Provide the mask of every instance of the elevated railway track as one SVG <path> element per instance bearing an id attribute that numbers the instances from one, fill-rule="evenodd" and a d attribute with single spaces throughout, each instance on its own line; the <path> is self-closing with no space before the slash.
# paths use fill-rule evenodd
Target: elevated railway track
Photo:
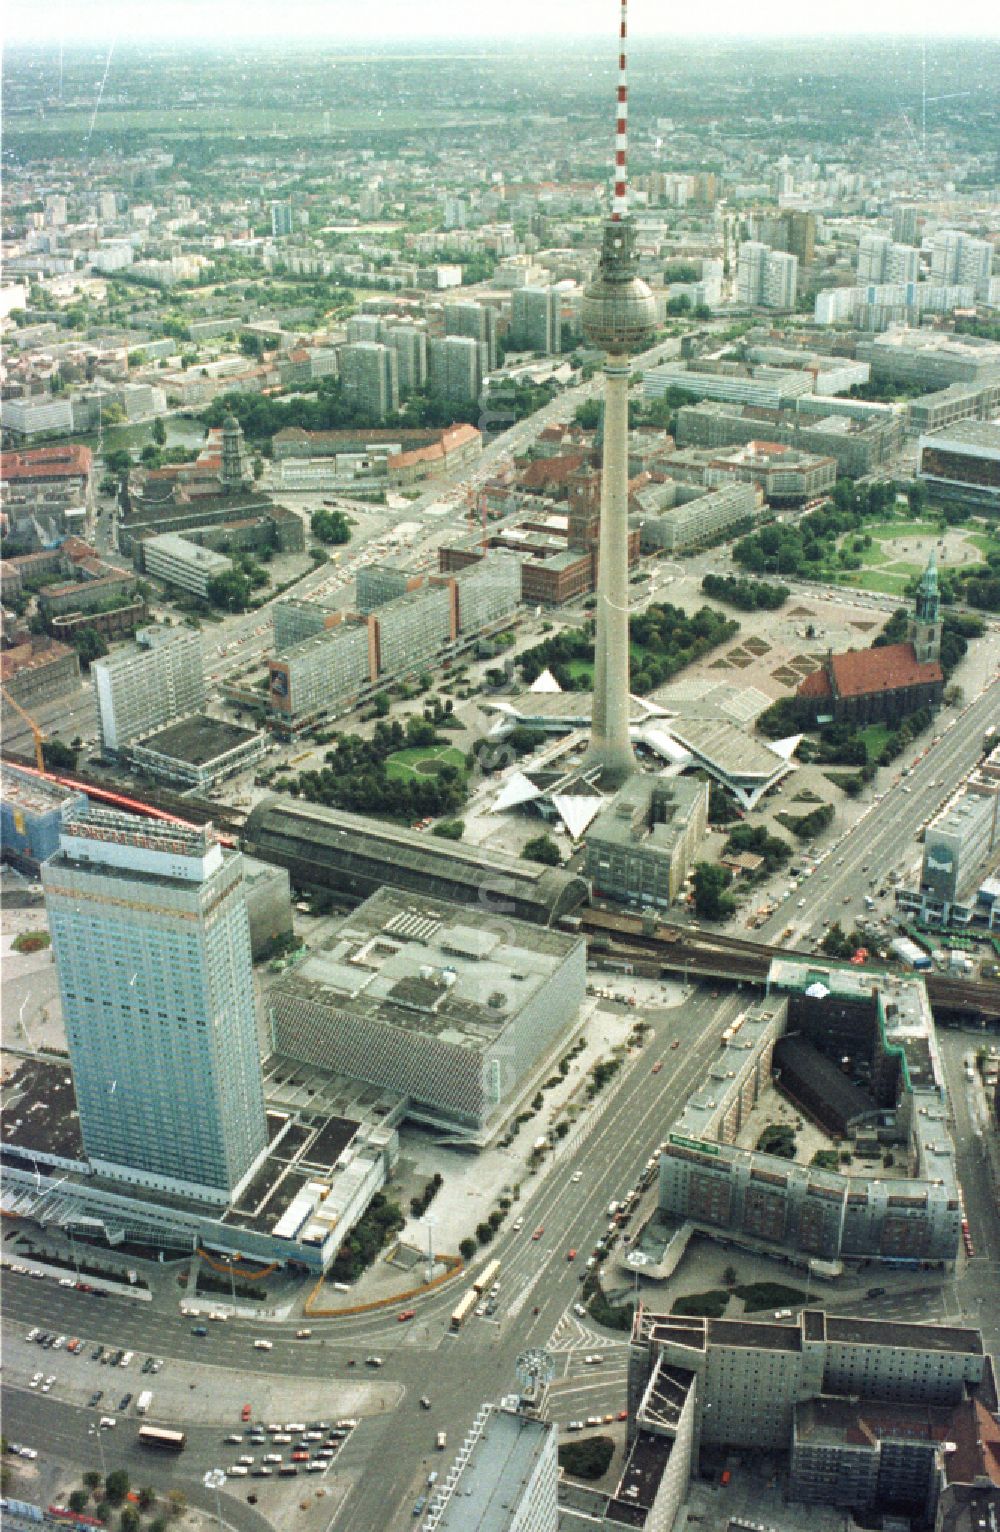
<path id="1" fill-rule="evenodd" d="M 768 945 L 733 936 L 674 925 L 639 916 L 587 906 L 579 914 L 580 928 L 586 937 L 592 963 L 639 973 L 682 973 L 685 977 L 764 984 L 772 960 L 777 957 L 809 958 L 826 967 L 843 965 L 790 947 Z M 237 845 L 246 815 L 211 800 L 182 795 L 167 788 L 144 786 L 140 789 L 111 777 L 78 771 L 46 773 L 51 779 L 87 792 L 98 802 L 155 817 L 201 824 L 211 820 L 226 843 Z M 925 976 L 928 996 L 935 1013 L 992 1028 L 1000 1026 L 1000 983 L 956 978 L 929 972 Z M 33 761 L 8 750 L 3 758 L 34 773 Z"/>
<path id="2" fill-rule="evenodd" d="M 680 972 L 690 977 L 715 978 L 721 981 L 763 983 L 773 958 L 807 958 L 825 967 L 851 966 L 786 947 L 765 945 L 718 933 L 697 931 L 660 922 L 653 925 L 639 917 L 587 907 L 579 917 L 593 960 L 637 971 Z M 953 978 L 935 972 L 923 976 L 935 1015 L 945 1015 L 991 1027 L 1000 1026 L 1000 983 Z M 877 971 L 887 971 L 882 964 Z"/>

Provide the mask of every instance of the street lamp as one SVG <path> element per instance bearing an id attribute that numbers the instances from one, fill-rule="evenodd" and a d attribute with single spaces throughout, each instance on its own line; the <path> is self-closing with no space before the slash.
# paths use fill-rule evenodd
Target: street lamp
<path id="1" fill-rule="evenodd" d="M 88 1436 L 96 1436 L 99 1450 L 99 1455 L 101 1464 L 102 1480 L 106 1480 L 107 1474 L 105 1456 L 103 1445 L 103 1434 L 99 1425 L 93 1425 L 88 1430 Z"/>
<path id="2" fill-rule="evenodd" d="M 226 1481 L 226 1476 L 223 1470 L 216 1468 L 206 1472 L 202 1481 L 206 1489 L 215 1491 L 217 1514 L 217 1520 L 219 1528 L 223 1527 L 220 1492 Z"/>
<path id="3" fill-rule="evenodd" d="M 428 1283 L 432 1280 L 434 1264 L 432 1237 L 433 1227 L 436 1221 L 434 1217 L 428 1214 L 421 1220 L 427 1228 L 427 1262 L 426 1279 Z"/>

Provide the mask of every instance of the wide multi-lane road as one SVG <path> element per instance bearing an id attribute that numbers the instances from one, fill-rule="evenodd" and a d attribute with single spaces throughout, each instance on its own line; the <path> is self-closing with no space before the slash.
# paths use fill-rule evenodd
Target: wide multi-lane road
<path id="1" fill-rule="evenodd" d="M 863 913 L 863 898 L 873 877 L 880 884 L 895 869 L 909 870 L 920 861 L 920 846 L 916 838 L 922 824 L 954 790 L 978 758 L 986 728 L 1000 717 L 1000 681 L 995 677 L 983 692 L 962 711 L 940 720 L 938 741 L 929 745 L 906 779 L 869 806 L 862 819 L 843 835 L 839 845 L 824 858 L 819 872 L 811 877 L 760 926 L 758 938 L 762 944 L 773 943 L 790 924 L 798 937 L 809 931 L 816 935 L 825 921 L 840 921 L 846 926 Z M 798 909 L 798 899 L 806 898 L 805 908 Z"/>
<path id="2" fill-rule="evenodd" d="M 400 1328 L 394 1315 L 311 1322 L 312 1341 L 294 1340 L 295 1322 L 267 1328 L 274 1350 L 258 1354 L 251 1345 L 261 1326 L 236 1318 L 196 1338 L 189 1317 L 151 1310 L 123 1296 L 102 1300 L 8 1272 L 3 1293 L 4 1326 L 40 1324 L 111 1345 L 156 1351 L 171 1363 L 204 1363 L 215 1380 L 249 1398 L 268 1380 L 299 1378 L 315 1399 L 313 1380 L 325 1380 L 329 1400 L 321 1412 L 332 1416 L 362 1375 L 384 1391 L 386 1409 L 365 1419 L 343 1449 L 337 1467 L 358 1477 L 332 1527 L 377 1532 L 410 1524 L 411 1504 L 433 1463 L 435 1432 L 447 1430 L 450 1456 L 483 1401 L 516 1388 L 515 1359 L 525 1347 L 553 1345 L 558 1365 L 553 1391 L 553 1417 L 564 1421 L 599 1405 L 602 1413 L 624 1407 L 621 1345 L 572 1315 L 586 1258 L 607 1225 L 607 1205 L 633 1182 L 718 1049 L 720 1030 L 739 1008 L 738 994 L 719 1001 L 697 990 L 678 1008 L 650 1011 L 653 1034 L 582 1116 L 546 1174 L 528 1182 L 511 1215 L 525 1220 L 517 1233 L 508 1224 L 487 1252 L 502 1262 L 500 1302 L 492 1319 L 471 1318 L 459 1335 L 449 1335 L 449 1316 L 468 1279 L 462 1279 L 420 1302 L 415 1322 Z M 8 1371 L 6 1433 L 88 1466 L 96 1459 L 95 1441 L 86 1432 L 98 1414 L 20 1389 Z M 219 1463 L 220 1428 L 196 1427 L 184 1455 L 157 1476 L 157 1484 L 199 1485 L 203 1472 Z M 108 1467 L 121 1465 L 150 1478 L 148 1459 L 138 1453 L 130 1421 L 102 1438 Z M 376 1351 L 385 1361 L 378 1373 L 363 1367 L 365 1355 Z M 587 1367 L 582 1356 L 599 1352 L 607 1358 L 601 1366 Z M 233 1515 L 228 1519 L 249 1531 L 261 1523 Z M 420 1409 L 421 1395 L 431 1397 L 431 1412 Z M 628 1279 L 609 1270 L 608 1285 Z M 244 1509 L 231 1486 L 230 1503 Z M 651 1073 L 657 1059 L 664 1063 L 663 1073 Z M 42 1368 L 53 1353 L 38 1353 Z"/>

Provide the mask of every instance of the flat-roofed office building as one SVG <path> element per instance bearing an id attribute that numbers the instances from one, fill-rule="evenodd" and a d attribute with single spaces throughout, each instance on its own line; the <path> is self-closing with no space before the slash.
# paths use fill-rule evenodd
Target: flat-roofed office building
<path id="1" fill-rule="evenodd" d="M 586 988 L 584 938 L 530 925 L 515 919 L 385 888 L 343 919 L 329 940 L 276 983 L 270 997 L 274 1045 L 284 1055 L 408 1097 L 408 1114 L 474 1141 L 486 1139 L 550 1052 L 573 1031 Z"/>

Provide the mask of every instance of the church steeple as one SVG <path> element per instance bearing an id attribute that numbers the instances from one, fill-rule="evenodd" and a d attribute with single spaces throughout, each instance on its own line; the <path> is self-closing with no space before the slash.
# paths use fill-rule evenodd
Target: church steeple
<path id="1" fill-rule="evenodd" d="M 919 583 L 916 598 L 916 617 L 919 622 L 938 623 L 940 602 L 936 558 L 936 551 L 932 548 L 927 565 Z"/>
<path id="2" fill-rule="evenodd" d="M 222 434 L 221 469 L 220 476 L 223 492 L 235 492 L 244 489 L 252 480 L 252 471 L 248 462 L 242 429 L 234 416 L 230 414 L 223 423 Z"/>
<path id="3" fill-rule="evenodd" d="M 928 562 L 917 589 L 914 614 L 909 623 L 909 638 L 913 645 L 917 660 L 922 663 L 937 660 L 940 654 L 941 624 L 940 619 L 940 597 L 936 559 L 936 550 L 932 548 Z"/>

